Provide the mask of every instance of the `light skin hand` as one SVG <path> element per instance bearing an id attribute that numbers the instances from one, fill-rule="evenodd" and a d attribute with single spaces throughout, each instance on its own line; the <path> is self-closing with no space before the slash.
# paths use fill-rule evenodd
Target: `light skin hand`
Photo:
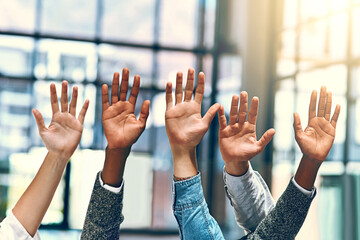
<path id="1" fill-rule="evenodd" d="M 51 83 L 50 87 L 51 103 L 53 115 L 49 127 L 46 127 L 42 116 L 38 110 L 34 109 L 33 112 L 39 131 L 41 137 L 48 151 L 44 161 L 34 179 L 14 207 L 13 212 L 15 216 L 30 235 L 34 236 L 51 202 L 52 198 L 61 179 L 64 170 L 69 159 L 78 145 L 81 137 L 85 115 L 89 104 L 89 100 L 86 100 L 77 119 L 75 116 L 78 91 L 77 87 L 74 87 L 71 101 L 68 107 L 67 89 L 68 85 L 66 81 L 62 82 L 61 105 L 61 112 L 59 108 L 55 85 Z"/>
<path id="2" fill-rule="evenodd" d="M 135 107 L 140 85 L 140 75 L 135 75 L 132 89 L 128 100 L 126 100 L 127 96 L 129 81 L 129 69 L 123 68 L 122 77 L 119 95 L 119 73 L 114 73 L 111 92 L 111 106 L 109 102 L 108 91 L 108 87 L 105 83 L 102 87 L 102 103 L 103 109 L 102 116 L 104 132 L 108 143 L 106 150 L 106 155 L 104 167 L 102 172 L 102 176 L 104 183 L 114 186 L 118 186 L 121 184 L 125 166 L 126 160 L 130 152 L 132 146 L 137 140 L 145 129 L 146 123 L 149 114 L 150 100 L 143 101 L 139 118 L 137 119 L 135 115 Z"/>
<path id="3" fill-rule="evenodd" d="M 320 93 L 320 96 L 318 106 L 318 110 L 316 113 L 316 107 L 317 93 L 314 89 L 312 93 L 309 108 L 309 116 L 308 125 L 303 131 L 301 124 L 299 115 L 294 112 L 294 124 L 295 138 L 303 154 L 303 157 L 301 161 L 295 177 L 296 182 L 301 186 L 307 189 L 312 189 L 318 170 L 321 165 L 326 158 L 333 144 L 335 137 L 336 124 L 340 113 L 340 105 L 336 106 L 334 113 L 330 121 L 332 98 L 332 93 L 326 91 L 326 87 L 322 86 Z"/>
<path id="4" fill-rule="evenodd" d="M 68 107 L 68 98 L 67 94 L 68 88 L 68 83 L 65 81 L 62 82 L 61 103 L 61 110 L 59 107 L 55 84 L 50 84 L 52 114 L 52 121 L 48 127 L 45 126 L 44 120 L 41 114 L 37 109 L 33 109 L 33 113 L 39 130 L 39 133 L 49 153 L 61 156 L 65 159 L 68 160 L 78 146 L 81 137 L 85 115 L 89 104 L 89 100 L 86 100 L 79 114 L 78 118 L 75 117 L 78 92 L 76 85 L 73 89 L 72 99 Z"/>
<path id="5" fill-rule="evenodd" d="M 243 91 L 240 95 L 240 107 L 239 104 L 239 96 L 235 95 L 233 96 L 231 105 L 229 121 L 229 125 L 228 126 L 223 105 L 219 110 L 219 145 L 222 156 L 225 163 L 226 172 L 232 175 L 239 176 L 245 173 L 249 166 L 249 160 L 264 150 L 266 146 L 271 140 L 275 133 L 275 129 L 270 129 L 265 132 L 258 142 L 257 140 L 256 133 L 256 122 L 258 110 L 259 100 L 256 96 L 253 98 L 251 103 L 249 113 L 248 110 L 248 97 L 247 92 Z M 249 119 L 246 120 L 247 114 Z"/>
<path id="6" fill-rule="evenodd" d="M 183 93 L 182 80 L 183 76 L 181 72 L 178 72 L 176 77 L 175 100 L 175 105 L 173 104 L 172 91 L 172 84 L 168 81 L 166 88 L 166 101 L 165 124 L 173 156 L 174 164 L 174 175 L 177 177 L 187 177 L 196 175 L 197 173 L 196 153 L 195 149 L 209 128 L 211 122 L 220 106 L 220 104 L 214 104 L 202 118 L 201 113 L 201 103 L 203 98 L 205 83 L 205 75 L 201 72 L 198 77 L 198 84 L 195 93 L 194 99 L 192 100 L 194 84 L 194 70 L 189 68 L 185 90 Z"/>

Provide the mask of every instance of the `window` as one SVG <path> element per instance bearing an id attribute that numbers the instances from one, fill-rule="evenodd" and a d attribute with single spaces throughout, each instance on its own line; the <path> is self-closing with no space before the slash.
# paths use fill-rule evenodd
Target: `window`
<path id="1" fill-rule="evenodd" d="M 63 229 L 81 229 L 85 215 L 96 173 L 102 168 L 106 139 L 103 133 L 101 119 L 101 84 L 111 84 L 113 73 L 127 66 L 130 70 L 130 85 L 135 74 L 141 75 L 141 88 L 136 107 L 136 114 L 140 111 L 140 103 L 149 98 L 152 102 L 147 128 L 132 149 L 131 159 L 127 165 L 124 212 L 129 220 L 122 228 L 173 229 L 177 226 L 171 210 L 172 200 L 171 182 L 172 178 L 172 165 L 170 147 L 167 139 L 164 122 L 164 89 L 167 81 L 175 81 L 176 71 L 182 71 L 186 74 L 188 67 L 194 67 L 196 72 L 204 71 L 206 75 L 206 91 L 203 104 L 207 107 L 211 104 L 213 86 L 218 86 L 218 91 L 225 95 L 234 89 L 231 84 L 236 83 L 238 90 L 241 71 L 234 72 L 229 69 L 220 75 L 220 83 L 213 85 L 217 78 L 212 75 L 219 59 L 224 68 L 231 68 L 231 64 L 241 64 L 241 58 L 231 54 L 221 57 L 222 51 L 216 51 L 215 27 L 217 0 L 182 1 L 144 0 L 132 2 L 107 0 L 101 1 L 45 1 L 37 0 L 27 1 L 18 0 L 0 3 L 0 149 L 0 216 L 4 217 L 7 210 L 12 208 L 33 177 L 42 161 L 46 152 L 31 113 L 31 108 L 37 108 L 43 115 L 46 125 L 51 121 L 49 85 L 54 81 L 59 92 L 62 80 L 69 80 L 70 88 L 75 85 L 79 87 L 78 105 L 82 104 L 86 98 L 90 99 L 90 104 L 86 117 L 80 146 L 68 164 L 66 171 L 43 223 Z M 130 213 L 133 208 L 142 209 L 138 214 Z M 131 180 L 135 174 L 143 176 L 136 181 Z M 16 18 L 8 12 L 21 14 L 22 18 Z M 202 149 L 199 159 L 210 151 Z M 207 163 L 201 166 L 206 171 Z M 204 145 L 208 144 L 208 140 L 204 140 Z"/>

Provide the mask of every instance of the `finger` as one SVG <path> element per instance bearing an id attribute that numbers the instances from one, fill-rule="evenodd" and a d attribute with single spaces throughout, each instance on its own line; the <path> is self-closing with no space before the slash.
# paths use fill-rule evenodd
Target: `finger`
<path id="1" fill-rule="evenodd" d="M 111 89 L 111 104 L 113 104 L 117 102 L 118 102 L 118 98 L 119 84 L 119 73 L 117 72 L 115 72 L 113 76 L 113 79 Z"/>
<path id="2" fill-rule="evenodd" d="M 332 100 L 332 94 L 331 92 L 327 92 L 326 101 L 325 116 L 325 118 L 328 122 L 330 119 L 331 112 Z"/>
<path id="3" fill-rule="evenodd" d="M 258 97 L 253 97 L 250 107 L 248 118 L 248 122 L 255 125 L 256 124 L 258 109 L 259 101 Z"/>
<path id="4" fill-rule="evenodd" d="M 89 105 L 89 101 L 90 100 L 86 99 L 84 104 L 79 114 L 78 119 L 82 125 L 84 123 L 84 119 Z"/>
<path id="5" fill-rule="evenodd" d="M 166 110 L 168 110 L 173 106 L 172 97 L 172 84 L 171 82 L 167 82 L 166 89 Z"/>
<path id="6" fill-rule="evenodd" d="M 32 112 L 36 121 L 38 127 L 39 133 L 40 133 L 46 129 L 46 127 L 44 121 L 44 120 L 41 114 L 37 109 L 33 109 Z"/>
<path id="7" fill-rule="evenodd" d="M 53 115 L 58 112 L 59 112 L 58 97 L 57 98 L 56 88 L 54 83 L 51 83 L 50 87 L 51 103 Z"/>
<path id="8" fill-rule="evenodd" d="M 230 111 L 229 121 L 229 125 L 232 125 L 236 123 L 237 122 L 238 114 L 238 108 L 239 96 L 235 95 L 232 98 L 231 106 Z"/>
<path id="9" fill-rule="evenodd" d="M 126 101 L 127 94 L 128 90 L 129 80 L 129 69 L 127 68 L 123 68 L 122 75 L 122 77 L 120 89 L 120 101 Z"/>
<path id="10" fill-rule="evenodd" d="M 205 85 L 205 74 L 202 72 L 200 72 L 198 77 L 198 81 L 196 90 L 194 99 L 197 103 L 201 104 L 203 98 Z"/>
<path id="11" fill-rule="evenodd" d="M 139 75 L 135 75 L 132 89 L 130 95 L 129 99 L 128 101 L 135 106 L 136 105 L 136 101 L 138 96 L 140 85 L 140 77 Z"/>
<path id="12" fill-rule="evenodd" d="M 216 113 L 219 109 L 221 105 L 219 103 L 215 103 L 215 104 L 211 106 L 203 118 L 203 121 L 208 125 L 206 126 L 210 126 L 210 124 L 213 118 L 215 117 Z"/>
<path id="13" fill-rule="evenodd" d="M 299 113 L 294 113 L 294 123 L 293 125 L 295 134 L 295 138 L 298 139 L 303 133 L 303 131 L 300 118 L 298 114 Z"/>
<path id="14" fill-rule="evenodd" d="M 69 113 L 75 117 L 76 111 L 77 100 L 78 94 L 78 88 L 79 87 L 75 86 L 73 87 L 73 91 L 70 104 Z"/>
<path id="15" fill-rule="evenodd" d="M 246 91 L 242 91 L 240 95 L 240 103 L 238 120 L 239 124 L 243 124 L 246 120 L 247 113 L 248 107 L 248 95 Z"/>
<path id="16" fill-rule="evenodd" d="M 317 95 L 317 91 L 315 90 L 313 90 L 311 96 L 309 107 L 309 117 L 308 121 L 310 122 L 311 119 L 315 117 L 316 117 L 316 105 Z"/>
<path id="17" fill-rule="evenodd" d="M 222 130 L 226 128 L 227 126 L 227 122 L 224 109 L 224 106 L 221 105 L 218 111 L 219 119 L 219 126 L 220 130 Z"/>
<path id="18" fill-rule="evenodd" d="M 102 87 L 102 106 L 104 112 L 109 106 L 108 88 L 109 87 L 105 84 L 103 84 Z"/>
<path id="19" fill-rule="evenodd" d="M 318 106 L 318 112 L 317 116 L 320 117 L 324 117 L 325 115 L 325 110 L 326 94 L 326 87 L 322 86 L 321 88 L 319 101 Z"/>
<path id="20" fill-rule="evenodd" d="M 185 94 L 184 101 L 191 101 L 193 92 L 194 82 L 194 69 L 190 68 L 189 68 L 187 77 L 187 81 L 185 89 Z"/>
<path id="21" fill-rule="evenodd" d="M 258 145 L 261 147 L 262 151 L 271 140 L 275 133 L 275 129 L 271 128 L 272 129 L 267 130 L 263 135 L 258 142 Z"/>
<path id="22" fill-rule="evenodd" d="M 176 77 L 176 81 L 175 98 L 175 105 L 182 102 L 183 90 L 182 82 L 183 76 L 184 75 L 180 72 L 178 72 Z"/>
<path id="23" fill-rule="evenodd" d="M 61 111 L 63 112 L 67 112 L 68 110 L 68 98 L 67 93 L 68 89 L 68 85 L 67 81 L 63 81 L 62 83 L 61 100 Z"/>
<path id="24" fill-rule="evenodd" d="M 140 113 L 139 120 L 142 124 L 143 128 L 144 127 L 146 126 L 146 122 L 149 115 L 150 103 L 150 102 L 151 101 L 147 100 L 143 102 Z"/>
<path id="25" fill-rule="evenodd" d="M 336 127 L 336 126 L 340 112 L 340 105 L 336 105 L 335 111 L 331 120 L 331 124 L 335 129 Z"/>

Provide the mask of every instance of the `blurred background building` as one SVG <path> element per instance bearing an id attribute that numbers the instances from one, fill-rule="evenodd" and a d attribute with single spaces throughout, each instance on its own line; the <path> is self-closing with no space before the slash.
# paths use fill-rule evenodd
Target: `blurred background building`
<path id="1" fill-rule="evenodd" d="M 322 168 L 317 182 L 318 194 L 297 239 L 360 239 L 360 4 L 359 0 L 184 0 L 148 0 L 126 1 L 104 0 L 70 1 L 14 0 L 0 2 L 0 217 L 5 217 L 35 175 L 46 153 L 31 113 L 32 108 L 38 108 L 48 124 L 51 119 L 49 84 L 54 81 L 59 89 L 63 79 L 79 87 L 79 103 L 90 98 L 90 104 L 79 149 L 73 155 L 43 223 L 41 232 L 46 239 L 51 238 L 53 231 L 77 238 L 82 227 L 96 172 L 102 169 L 106 142 L 101 123 L 101 84 L 111 84 L 113 72 L 129 67 L 131 79 L 136 73 L 141 75 L 141 89 L 136 109 L 137 114 L 144 100 L 150 99 L 152 103 L 147 128 L 132 149 L 125 175 L 124 223 L 121 227 L 124 234 L 165 235 L 177 234 L 177 226 L 172 213 L 172 159 L 164 124 L 165 101 L 164 90 L 167 81 L 175 81 L 176 72 L 192 67 L 206 74 L 206 90 L 202 108 L 204 112 L 215 102 L 223 104 L 228 115 L 232 95 L 247 90 L 250 97 L 259 96 L 260 102 L 257 131 L 259 137 L 268 128 L 275 127 L 276 135 L 264 152 L 252 160 L 253 167 L 260 172 L 270 187 L 275 200 L 280 196 L 297 167 L 301 153 L 295 142 L 292 126 L 293 111 L 299 112 L 305 127 L 311 91 L 325 84 L 333 94 L 333 102 L 341 105 L 341 112 L 334 146 Z M 223 162 L 217 146 L 217 119 L 198 147 L 198 161 L 206 197 L 211 212 L 221 226 L 227 239 L 237 239 L 244 234 L 236 225 L 232 208 L 225 196 L 222 178 Z"/>

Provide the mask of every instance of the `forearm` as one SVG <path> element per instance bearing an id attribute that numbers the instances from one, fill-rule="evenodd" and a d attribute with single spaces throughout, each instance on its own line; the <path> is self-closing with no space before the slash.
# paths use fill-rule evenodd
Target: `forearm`
<path id="1" fill-rule="evenodd" d="M 275 206 L 274 201 L 267 186 L 265 182 L 260 175 L 252 169 L 251 165 L 249 165 L 249 168 L 246 173 L 241 176 L 233 176 L 227 173 L 227 170 L 224 169 L 224 178 L 225 188 L 227 195 L 231 202 L 234 209 L 237 223 L 247 232 L 253 232 L 258 225 L 268 214 L 271 209 Z"/>
<path id="2" fill-rule="evenodd" d="M 312 190 L 314 185 L 315 180 L 319 169 L 321 165 L 321 162 L 316 160 L 310 159 L 305 156 L 303 156 L 300 163 L 296 173 L 295 176 L 295 181 L 302 187 L 308 190 Z"/>
<path id="3" fill-rule="evenodd" d="M 101 176 L 105 184 L 107 184 L 111 186 L 118 187 L 121 185 L 125 168 L 126 160 L 130 152 L 130 146 L 129 148 L 121 149 L 110 149 L 108 146 L 105 151 L 105 160 L 103 169 L 102 174 Z"/>
<path id="4" fill-rule="evenodd" d="M 50 204 L 57 187 L 60 181 L 65 168 L 68 161 L 68 159 L 65 159 L 61 156 L 50 153 L 48 153 L 44 161 L 35 177 L 21 197 L 16 204 L 13 210 L 15 216 L 28 232 L 32 236 L 34 236 L 41 223 L 42 220 Z"/>
<path id="5" fill-rule="evenodd" d="M 196 175 L 198 171 L 196 157 L 196 152 L 195 148 L 188 150 L 180 149 L 176 147 L 171 147 L 172 151 L 174 166 L 174 176 L 178 177 L 179 178 L 184 178 L 194 176 Z"/>
<path id="6" fill-rule="evenodd" d="M 174 201 L 173 209 L 175 218 L 176 218 L 179 225 L 180 239 L 224 239 L 220 228 L 217 222 L 210 214 L 203 194 L 203 190 L 201 184 L 201 176 L 199 172 L 197 175 L 189 179 L 181 181 L 177 181 L 173 183 Z"/>

